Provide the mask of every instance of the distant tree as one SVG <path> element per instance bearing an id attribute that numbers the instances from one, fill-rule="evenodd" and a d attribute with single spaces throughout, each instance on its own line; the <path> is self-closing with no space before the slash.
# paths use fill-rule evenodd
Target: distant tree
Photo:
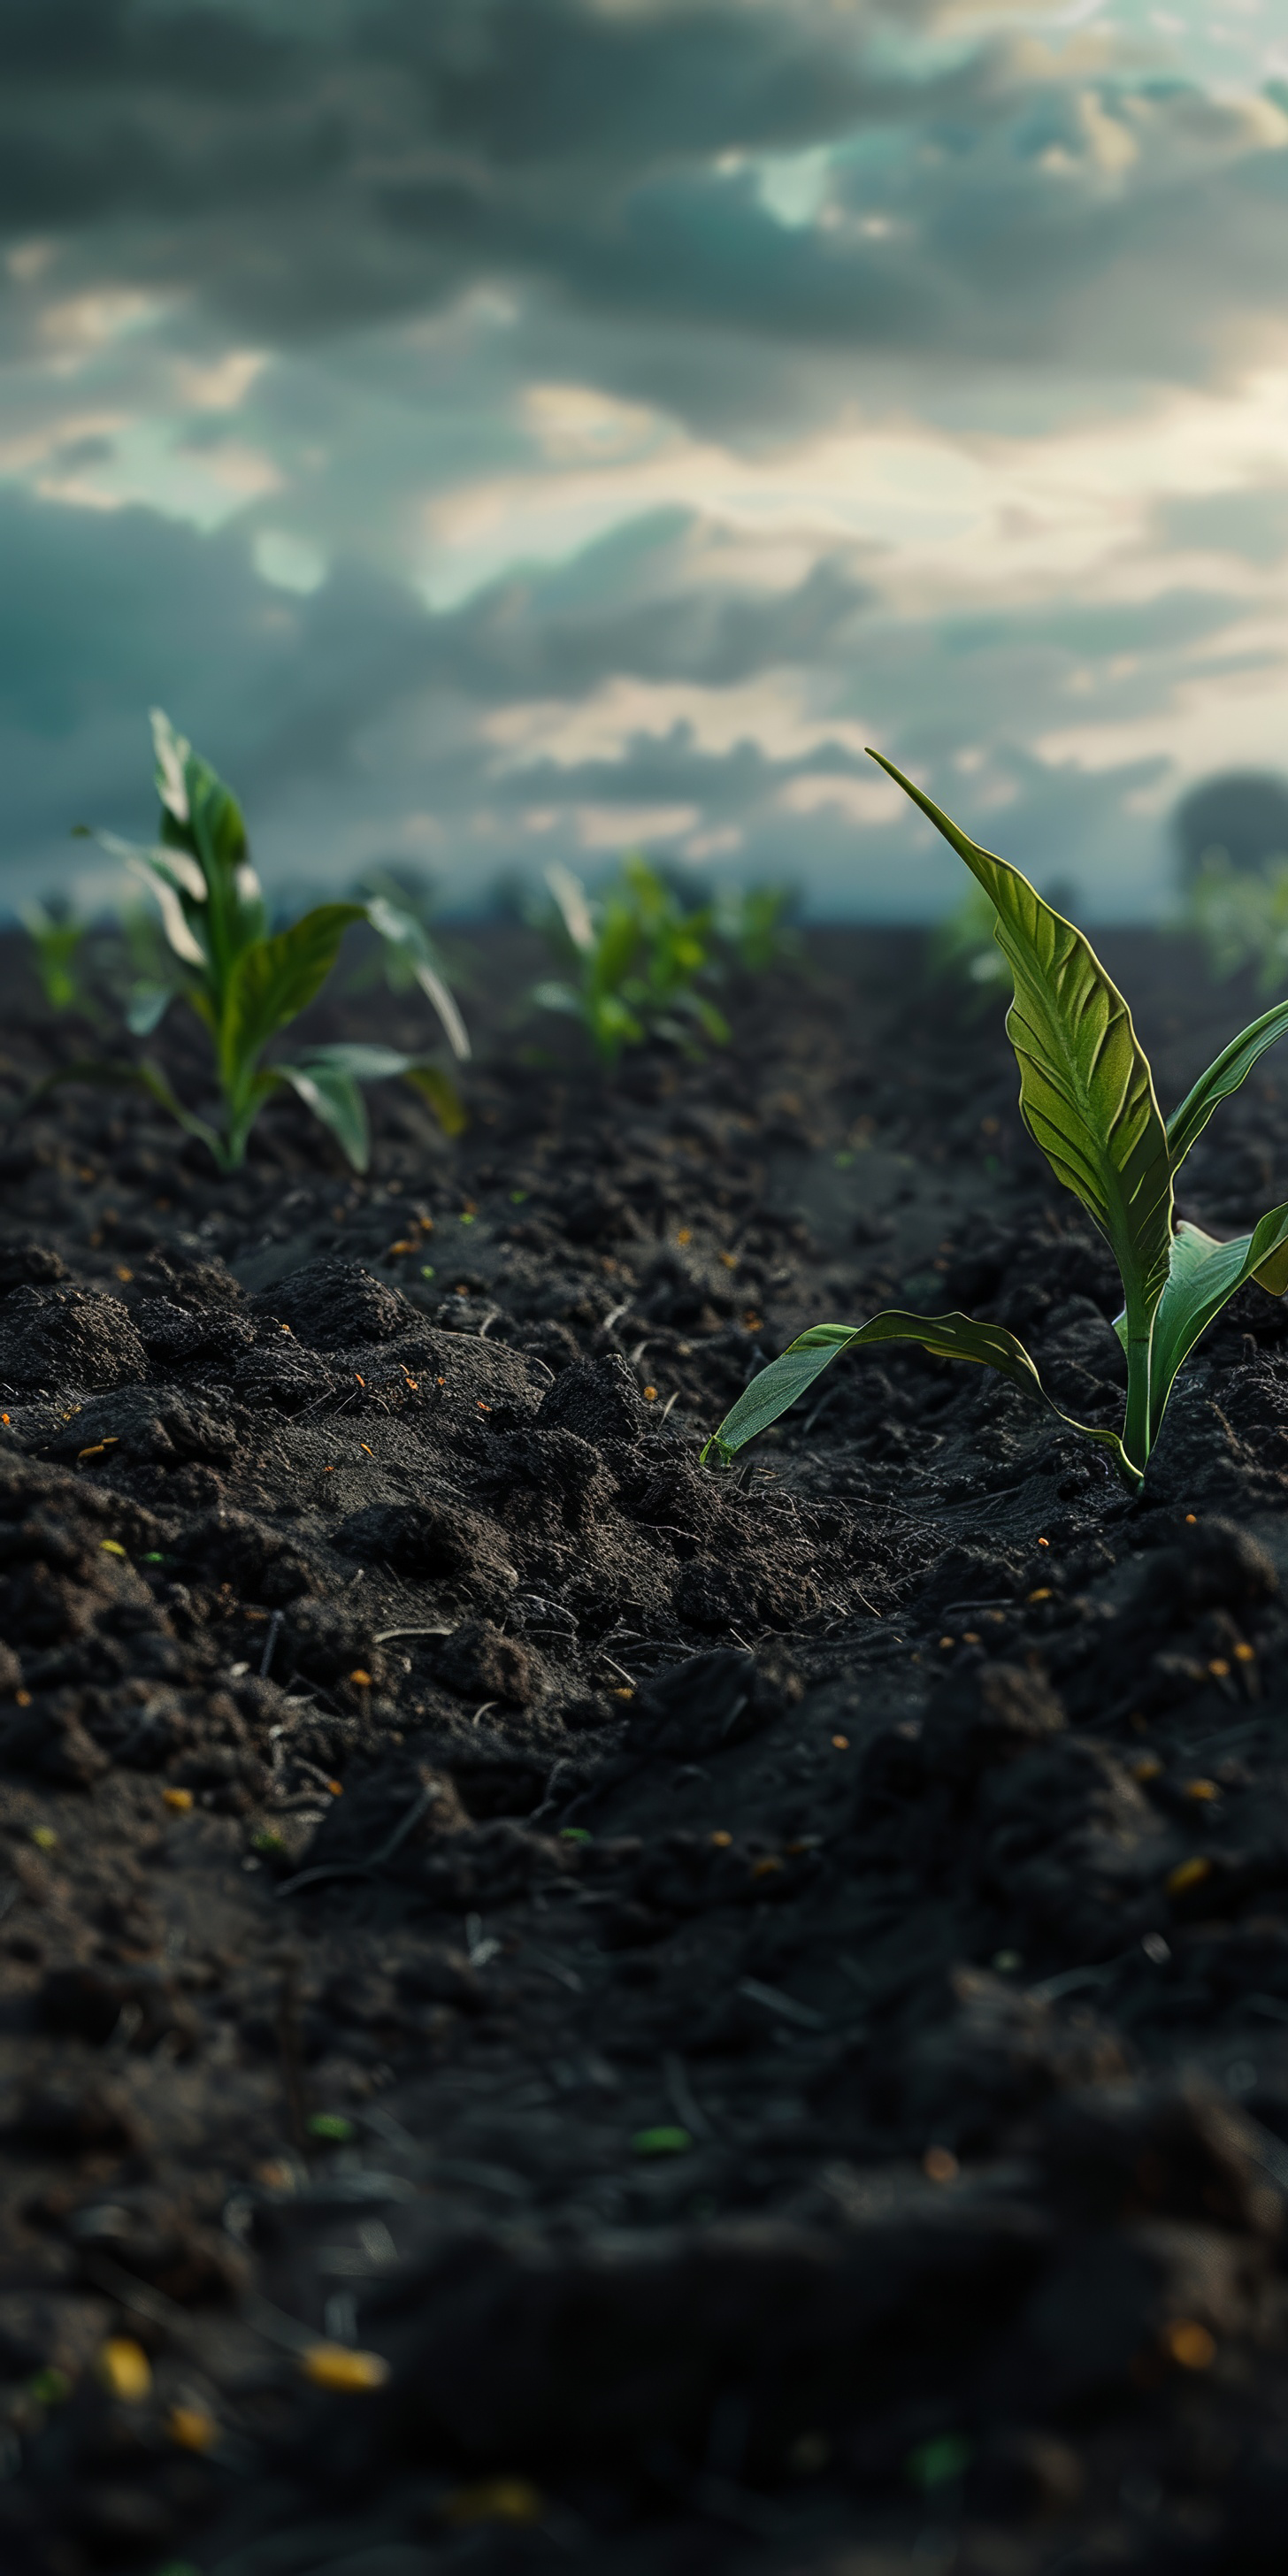
<path id="1" fill-rule="evenodd" d="M 1178 870 L 1182 887 L 1189 890 L 1201 875 L 1215 868 L 1259 875 L 1288 862 L 1288 782 L 1270 773 L 1230 772 L 1217 775 L 1191 790 L 1175 809 L 1172 826 L 1178 854 Z"/>

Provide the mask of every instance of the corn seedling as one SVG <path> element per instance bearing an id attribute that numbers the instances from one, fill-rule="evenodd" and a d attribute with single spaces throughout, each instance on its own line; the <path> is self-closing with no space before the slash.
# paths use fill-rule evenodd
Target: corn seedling
<path id="1" fill-rule="evenodd" d="M 1249 1233 L 1224 1243 L 1173 1215 L 1174 1178 L 1217 1106 L 1238 1088 L 1265 1050 L 1288 1030 L 1288 1001 L 1274 1006 L 1230 1042 L 1165 1123 L 1128 1007 L 1082 934 L 1044 901 L 1017 868 L 978 846 L 887 760 L 873 754 L 965 861 L 993 906 L 995 936 L 1015 985 L 1006 1025 L 1020 1064 L 1020 1116 L 1060 1182 L 1077 1196 L 1114 1252 L 1125 1302 L 1114 1324 L 1128 1361 L 1123 1432 L 1071 1421 L 1044 1393 L 1037 1369 L 1019 1339 L 1001 1327 L 955 1312 L 933 1317 L 889 1309 L 861 1325 L 826 1324 L 809 1329 L 752 1381 L 703 1452 L 725 1463 L 799 1399 L 841 1351 L 879 1344 L 916 1342 L 934 1355 L 988 1365 L 1047 1405 L 1058 1419 L 1108 1450 L 1126 1487 L 1138 1490 L 1177 1374 L 1206 1328 L 1246 1280 L 1275 1296 L 1288 1290 L 1288 1204 L 1269 1211 Z"/>
<path id="2" fill-rule="evenodd" d="M 53 1010 L 89 1011 L 89 1000 L 78 970 L 78 962 L 89 924 L 74 914 L 66 904 L 55 897 L 47 907 L 33 900 L 22 907 L 20 916 L 31 944 L 32 961 L 46 1001 Z"/>
<path id="3" fill-rule="evenodd" d="M 1288 856 L 1270 860 L 1262 873 L 1236 869 L 1224 851 L 1214 851 L 1202 860 L 1179 925 L 1199 937 L 1215 980 L 1223 981 L 1252 966 L 1258 991 L 1267 994 L 1288 986 Z"/>
<path id="4" fill-rule="evenodd" d="M 619 879 L 603 896 L 592 900 L 572 872 L 556 864 L 546 874 L 556 913 L 546 932 L 569 968 L 569 980 L 543 982 L 532 993 L 536 1006 L 577 1018 L 603 1062 L 613 1064 L 625 1048 L 641 1045 L 650 1034 L 683 1046 L 692 1044 L 688 1023 L 696 1023 L 711 1042 L 725 1044 L 729 1033 L 724 1017 L 695 985 L 710 963 L 712 916 L 708 907 L 687 912 L 674 892 L 641 855 L 625 858 Z"/>
<path id="5" fill-rule="evenodd" d="M 469 1045 L 451 989 L 449 964 L 429 925 L 434 899 L 432 881 L 418 869 L 392 865 L 372 871 L 358 882 L 357 897 L 366 902 L 369 920 L 381 931 L 381 945 L 375 957 L 363 962 L 347 981 L 352 994 L 371 989 L 381 979 L 399 999 L 418 989 L 431 1001 L 445 1029 L 452 1031 L 453 1049 Z M 458 982 L 464 980 L 459 963 L 455 970 Z"/>
<path id="6" fill-rule="evenodd" d="M 747 888 L 725 887 L 717 893 L 712 908 L 712 919 L 717 939 L 732 952 L 745 972 L 755 975 L 786 966 L 798 966 L 805 954 L 801 934 L 788 918 L 795 898 L 791 887 L 760 886 Z"/>
<path id="7" fill-rule="evenodd" d="M 321 992 L 350 924 L 367 921 L 383 941 L 408 955 L 414 977 L 433 1003 L 455 1057 L 467 1057 L 470 1045 L 454 1003 L 420 946 L 420 926 L 384 899 L 319 904 L 283 930 L 270 931 L 259 881 L 250 865 L 244 820 L 235 796 L 158 711 L 152 712 L 156 781 L 161 807 L 159 842 L 137 846 L 104 831 L 96 836 L 147 890 L 159 906 L 168 952 L 166 973 L 134 989 L 126 1018 L 135 1035 L 149 1035 L 174 1000 L 182 1000 L 203 1024 L 213 1047 L 220 1106 L 218 1124 L 199 1117 L 182 1104 L 156 1063 L 81 1061 L 52 1078 L 140 1085 L 209 1150 L 222 1172 L 241 1166 L 254 1120 L 271 1093 L 288 1086 L 336 1138 L 354 1169 L 366 1169 L 371 1137 L 361 1085 L 401 1075 L 425 1095 L 450 1133 L 464 1123 L 454 1086 L 434 1064 L 376 1044 L 313 1044 L 292 1059 L 264 1060 L 269 1043 Z"/>

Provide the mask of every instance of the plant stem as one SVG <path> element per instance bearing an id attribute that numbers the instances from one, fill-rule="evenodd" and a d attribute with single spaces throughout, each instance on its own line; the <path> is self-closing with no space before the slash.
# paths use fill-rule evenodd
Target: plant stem
<path id="1" fill-rule="evenodd" d="M 1141 1479 L 1150 1453 L 1150 1388 L 1152 1335 L 1150 1325 L 1129 1312 L 1127 1356 L 1128 1360 L 1128 1384 L 1123 1446 L 1130 1463 Z"/>

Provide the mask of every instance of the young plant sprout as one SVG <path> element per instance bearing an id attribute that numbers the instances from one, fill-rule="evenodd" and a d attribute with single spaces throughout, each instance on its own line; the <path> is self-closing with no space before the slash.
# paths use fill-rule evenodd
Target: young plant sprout
<path id="1" fill-rule="evenodd" d="M 293 1058 L 264 1062 L 266 1047 L 321 992 L 349 925 L 366 921 L 386 943 L 405 952 L 414 978 L 434 1006 L 454 1056 L 467 1058 L 470 1044 L 455 1004 L 437 971 L 421 925 L 384 898 L 320 904 L 278 933 L 270 933 L 261 888 L 249 860 L 245 823 L 234 795 L 157 709 L 152 718 L 161 819 L 159 843 L 140 847 L 105 832 L 96 837 L 157 899 L 168 946 L 168 972 L 135 989 L 126 1016 L 134 1035 L 150 1035 L 173 1000 L 182 999 L 200 1020 L 212 1043 L 221 1111 L 216 1125 L 181 1104 L 162 1069 L 153 1062 L 80 1061 L 51 1079 L 140 1085 L 209 1150 L 221 1172 L 241 1166 L 255 1118 L 272 1092 L 288 1086 L 334 1136 L 357 1171 L 367 1167 L 371 1138 L 361 1084 L 402 1075 L 425 1095 L 450 1133 L 465 1123 L 454 1086 L 433 1063 L 375 1044 L 312 1044 Z"/>
<path id="2" fill-rule="evenodd" d="M 1058 1419 L 1109 1450 L 1126 1487 L 1138 1490 L 1177 1374 L 1202 1333 L 1243 1283 L 1251 1278 L 1272 1295 L 1288 1290 L 1288 1204 L 1272 1209 L 1248 1235 L 1223 1243 L 1173 1215 L 1174 1176 L 1219 1103 L 1236 1091 L 1264 1051 L 1288 1030 L 1288 1002 L 1278 1003 L 1231 1041 L 1164 1124 L 1129 1009 L 1082 934 L 1041 898 L 1019 870 L 973 842 L 889 761 L 872 754 L 958 852 L 992 902 L 997 940 L 1015 983 L 1006 1025 L 1020 1064 L 1020 1115 L 1060 1182 L 1078 1197 L 1114 1252 L 1125 1303 L 1114 1324 L 1129 1364 L 1123 1432 L 1071 1421 L 1045 1394 L 1030 1354 L 1010 1331 L 956 1312 L 934 1317 L 888 1309 L 861 1325 L 825 1324 L 807 1330 L 751 1382 L 702 1453 L 725 1463 L 799 1399 L 843 1350 L 891 1342 L 917 1342 L 935 1355 L 989 1365 L 1049 1406 Z"/>
<path id="3" fill-rule="evenodd" d="M 1179 926 L 1196 934 L 1204 948 L 1214 980 L 1222 981 L 1253 967 L 1257 990 L 1265 996 L 1288 985 L 1288 857 L 1272 857 L 1261 872 L 1234 869 L 1225 850 L 1214 850 L 1201 863 Z"/>
<path id="4" fill-rule="evenodd" d="M 625 1048 L 642 1044 L 650 1033 L 682 1046 L 691 1042 L 685 1022 L 695 1022 L 712 1043 L 725 1044 L 730 1031 L 722 1015 L 695 986 L 710 960 L 711 918 L 709 907 L 687 912 L 673 891 L 641 855 L 633 854 L 624 859 L 619 880 L 601 899 L 589 900 L 579 878 L 560 864 L 547 869 L 547 882 L 557 913 L 550 927 L 552 943 L 569 966 L 569 980 L 542 982 L 532 993 L 538 1007 L 578 1018 L 602 1062 L 613 1064 Z"/>
<path id="5" fill-rule="evenodd" d="M 31 943 L 33 962 L 46 1000 L 52 1009 L 87 1012 L 90 1004 L 78 970 L 78 962 L 89 925 L 57 897 L 47 907 L 33 900 L 22 907 L 20 916 Z"/>
<path id="6" fill-rule="evenodd" d="M 746 974 L 759 975 L 781 967 L 798 967 L 804 962 L 804 941 L 790 917 L 796 897 L 791 886 L 764 885 L 748 887 L 726 886 L 717 891 L 711 911 L 716 937 L 731 951 Z"/>

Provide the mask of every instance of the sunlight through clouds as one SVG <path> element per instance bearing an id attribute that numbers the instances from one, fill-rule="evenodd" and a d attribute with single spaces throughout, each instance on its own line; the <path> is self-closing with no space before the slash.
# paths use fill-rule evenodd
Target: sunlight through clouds
<path id="1" fill-rule="evenodd" d="M 1281 283 L 1288 214 L 1288 34 L 1270 0 L 846 0 L 447 0 L 435 11 L 231 0 L 213 17 L 190 0 L 125 0 L 90 74 L 58 44 L 56 9 L 14 51 L 0 22 L 0 221 L 0 600 L 8 867 L 57 874 L 73 809 L 137 827 L 142 708 L 161 695 L 255 800 L 262 864 L 341 878 L 375 849 L 422 851 L 454 900 L 483 900 L 495 875 L 641 840 L 713 870 L 804 874 L 817 909 L 931 911 L 954 879 L 863 757 L 873 737 L 1001 831 L 1019 859 L 1080 872 L 1090 906 L 1129 915 L 1166 900 L 1166 813 L 1190 778 L 1230 761 L 1278 766 L 1288 665 L 1288 330 Z"/>

